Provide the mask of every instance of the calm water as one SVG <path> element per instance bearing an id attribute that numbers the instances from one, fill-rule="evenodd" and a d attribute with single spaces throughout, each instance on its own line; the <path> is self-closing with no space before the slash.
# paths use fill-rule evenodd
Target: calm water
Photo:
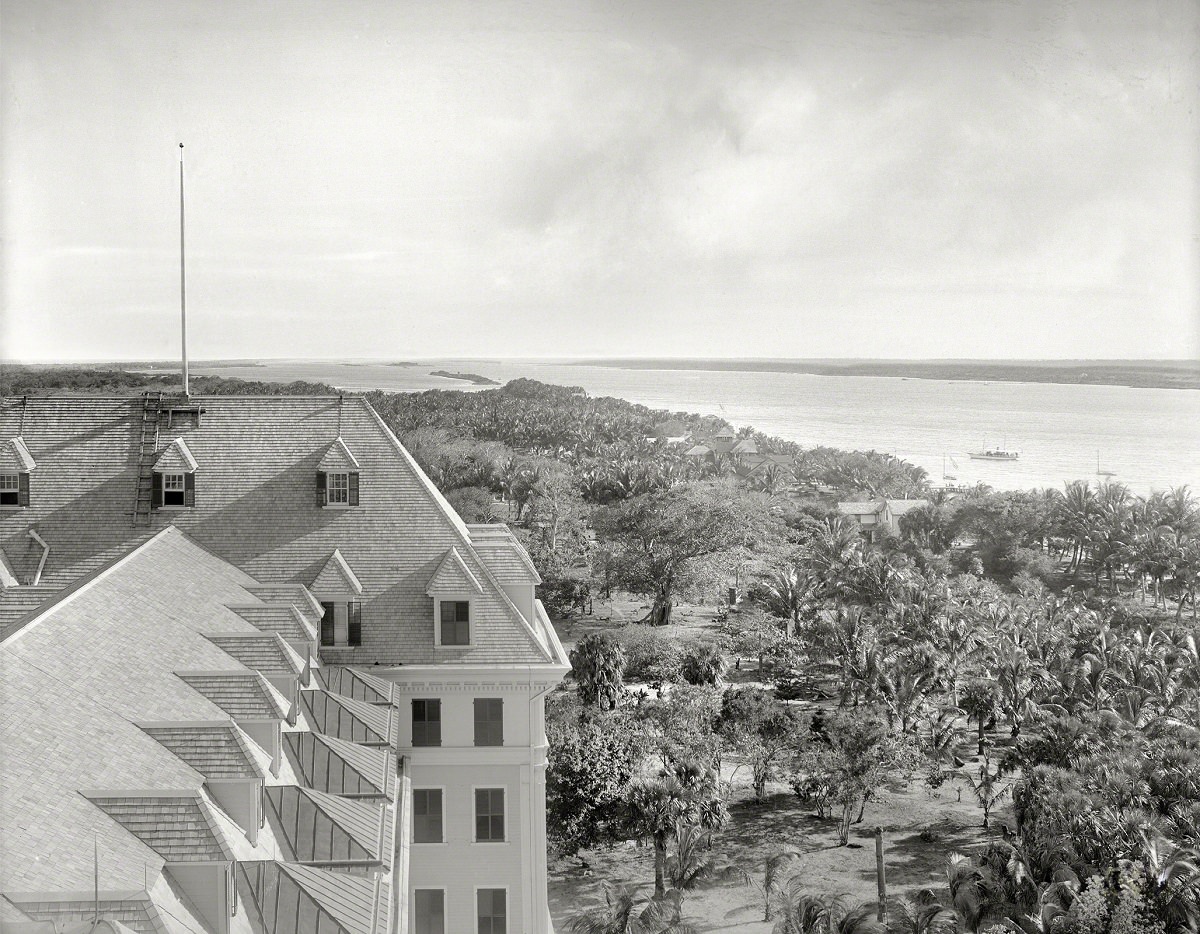
<path id="1" fill-rule="evenodd" d="M 802 444 L 890 452 L 925 468 L 936 482 L 943 477 L 943 465 L 961 484 L 982 481 L 998 488 L 1061 486 L 1067 479 L 1097 479 L 1097 464 L 1139 493 L 1181 484 L 1200 490 L 1200 391 L 1004 382 L 959 382 L 892 378 L 771 373 L 640 370 L 511 361 L 437 360 L 411 367 L 317 362 L 276 362 L 252 368 L 198 369 L 194 371 L 247 379 L 320 381 L 351 390 L 415 391 L 433 388 L 473 389 L 469 383 L 429 376 L 431 370 L 465 371 L 504 381 L 523 376 L 551 383 L 581 386 L 591 394 L 614 396 L 658 408 L 720 415 L 737 426 L 747 425 Z M 973 462 L 966 454 L 984 445 L 1020 451 L 1018 462 Z"/>

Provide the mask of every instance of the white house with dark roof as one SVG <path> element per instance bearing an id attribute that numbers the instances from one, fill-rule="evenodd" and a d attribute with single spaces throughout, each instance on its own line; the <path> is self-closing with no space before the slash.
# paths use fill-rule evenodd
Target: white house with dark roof
<path id="1" fill-rule="evenodd" d="M 542 699 L 570 666 L 535 592 L 538 573 L 506 526 L 465 525 L 366 402 L 354 397 L 192 397 L 186 402 L 150 395 L 137 398 L 35 398 L 5 400 L 0 411 L 0 475 L 15 475 L 16 502 L 0 501 L 0 657 L 5 751 L 0 775 L 0 924 L 91 918 L 92 838 L 99 839 L 103 915 L 138 931 L 361 932 L 548 932 L 544 779 L 546 748 Z"/>
<path id="2" fill-rule="evenodd" d="M 898 536 L 900 532 L 900 519 L 910 511 L 930 505 L 929 499 L 888 499 L 882 498 L 877 500 L 837 502 L 837 507 L 840 514 L 848 520 L 854 523 L 870 540 L 875 541 L 884 535 Z"/>

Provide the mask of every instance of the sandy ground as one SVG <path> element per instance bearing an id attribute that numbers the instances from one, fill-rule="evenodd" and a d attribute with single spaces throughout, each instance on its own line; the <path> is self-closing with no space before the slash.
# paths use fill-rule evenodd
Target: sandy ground
<path id="1" fill-rule="evenodd" d="M 848 847 L 836 846 L 836 821 L 820 821 L 782 783 L 769 785 L 765 802 L 754 803 L 745 767 L 735 774 L 726 769 L 725 779 L 733 778 L 729 823 L 714 839 L 711 853 L 716 867 L 740 867 L 761 885 L 766 858 L 783 849 L 798 854 L 786 875 L 799 879 L 806 892 L 842 896 L 848 904 L 877 903 L 873 828 L 883 827 L 889 901 L 926 887 L 945 892 L 945 866 L 950 853 L 975 851 L 986 842 L 981 813 L 964 781 L 950 779 L 938 790 L 929 789 L 920 781 L 892 786 L 867 807 L 863 823 L 853 826 Z M 567 933 L 570 919 L 581 909 L 603 902 L 602 883 L 606 880 L 640 885 L 642 894 L 653 892 L 653 849 L 632 844 L 582 853 L 586 867 L 577 859 L 556 861 L 550 866 L 549 899 L 556 930 Z M 701 932 L 770 932 L 774 922 L 763 922 L 763 895 L 751 884 L 715 884 L 688 894 L 684 906 L 685 918 Z M 568 649 L 588 631 L 620 629 L 644 614 L 643 603 L 615 601 L 613 605 L 596 603 L 594 616 L 555 624 Z M 676 609 L 677 623 L 658 632 L 687 638 L 712 634 L 714 609 L 682 607 Z M 972 743 L 966 741 L 960 750 L 968 768 L 979 768 Z M 993 828 L 1012 818 L 1007 807 L 993 812 Z M 937 829 L 931 841 L 919 836 L 927 826 Z M 754 680 L 753 673 L 743 670 L 737 680 Z"/>

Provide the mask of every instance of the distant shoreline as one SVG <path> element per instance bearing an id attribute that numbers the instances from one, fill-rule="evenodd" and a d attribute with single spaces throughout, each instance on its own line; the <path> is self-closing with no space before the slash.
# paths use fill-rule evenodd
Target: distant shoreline
<path id="1" fill-rule="evenodd" d="M 573 360 L 570 365 L 640 370 L 652 369 L 727 372 L 794 373 L 827 376 L 856 376 L 982 382 L 988 381 L 1120 386 L 1130 388 L 1150 388 L 1200 390 L 1200 362 L 1182 361 L 893 361 L 867 360 L 779 360 L 759 359 L 663 358 L 627 359 Z"/>

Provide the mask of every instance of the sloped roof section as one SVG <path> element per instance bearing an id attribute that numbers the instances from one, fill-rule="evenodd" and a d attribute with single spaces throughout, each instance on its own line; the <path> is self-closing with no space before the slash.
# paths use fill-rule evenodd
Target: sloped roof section
<path id="1" fill-rule="evenodd" d="M 278 719 L 284 716 L 259 676 L 255 672 L 207 673 L 180 673 L 179 677 L 197 691 L 236 720 Z"/>
<path id="2" fill-rule="evenodd" d="M 208 639 L 246 667 L 267 675 L 295 675 L 300 673 L 302 666 L 298 664 L 295 656 L 286 648 L 279 635 L 272 633 L 258 635 L 207 635 Z"/>
<path id="3" fill-rule="evenodd" d="M 342 555 L 339 549 L 335 548 L 328 560 L 316 576 L 310 588 L 315 593 L 352 593 L 361 595 L 363 591 L 362 584 Z"/>
<path id="4" fill-rule="evenodd" d="M 154 463 L 153 470 L 160 473 L 191 473 L 197 470 L 198 464 L 184 440 L 180 438 L 176 438 L 163 450 Z"/>
<path id="5" fill-rule="evenodd" d="M 110 922 L 115 921 L 124 929 L 140 934 L 166 934 L 167 930 L 156 907 L 148 895 L 127 898 L 107 898 L 102 896 L 99 902 L 100 913 L 104 919 Z M 57 925 L 56 930 L 73 923 L 90 922 L 94 917 L 96 905 L 92 897 L 73 900 L 51 901 L 14 900 L 14 904 L 28 916 L 39 921 L 47 921 Z"/>
<path id="6" fill-rule="evenodd" d="M 330 445 L 318 465 L 318 470 L 325 472 L 356 472 L 360 470 L 359 463 L 350 450 L 343 439 L 339 436 Z"/>
<path id="7" fill-rule="evenodd" d="M 156 852 L 167 862 L 221 860 L 231 857 L 217 836 L 200 800 L 194 794 L 177 796 L 163 795 L 145 796 L 137 795 L 109 796 L 84 792 L 84 796 L 128 831 Z"/>
<path id="8" fill-rule="evenodd" d="M 269 805 L 283 835 L 297 860 L 316 863 L 352 860 L 383 860 L 384 807 L 382 803 L 349 799 L 294 785 L 274 785 L 265 790 Z"/>
<path id="9" fill-rule="evenodd" d="M 23 439 L 19 436 L 0 442 L 0 472 L 29 472 L 35 468 L 36 464 L 30 452 Z"/>
<path id="10" fill-rule="evenodd" d="M 390 705 L 397 694 L 397 688 L 395 684 L 359 669 L 342 666 L 324 666 L 315 670 L 318 681 L 327 691 L 372 704 Z"/>
<path id="11" fill-rule="evenodd" d="M 483 560 L 494 577 L 502 584 L 538 584 L 542 582 L 540 575 L 525 549 L 512 533 L 508 526 L 503 524 L 476 524 L 470 526 L 473 547 Z"/>
<path id="12" fill-rule="evenodd" d="M 301 641 L 315 637 L 315 631 L 296 607 L 291 605 L 277 605 L 273 606 L 235 606 L 229 608 L 252 626 L 264 633 L 276 633 L 285 639 Z"/>
<path id="13" fill-rule="evenodd" d="M 377 880 L 302 865 L 269 861 L 246 861 L 237 863 L 237 882 L 240 893 L 255 917 L 255 929 L 267 934 L 316 934 L 339 930 L 343 934 L 377 934 L 378 920 L 387 914 L 380 908 L 381 888 Z"/>
<path id="14" fill-rule="evenodd" d="M 309 732 L 284 732 L 285 746 L 297 772 L 308 786 L 333 794 L 393 797 L 394 789 L 394 759 L 385 749 L 368 747 Z"/>
<path id="15" fill-rule="evenodd" d="M 352 742 L 368 745 L 389 745 L 395 737 L 392 719 L 392 708 L 380 706 L 319 690 L 300 691 L 301 702 L 311 725 L 318 732 Z"/>
<path id="16" fill-rule="evenodd" d="M 143 731 L 156 740 L 183 761 L 208 779 L 237 778 L 256 778 L 260 775 L 235 728 L 228 724 L 211 724 L 213 725 L 142 726 Z"/>
<path id="17" fill-rule="evenodd" d="M 450 547 L 431 578 L 426 591 L 428 595 L 471 593 L 482 594 L 483 589 L 479 581 L 466 565 L 456 547 Z"/>

